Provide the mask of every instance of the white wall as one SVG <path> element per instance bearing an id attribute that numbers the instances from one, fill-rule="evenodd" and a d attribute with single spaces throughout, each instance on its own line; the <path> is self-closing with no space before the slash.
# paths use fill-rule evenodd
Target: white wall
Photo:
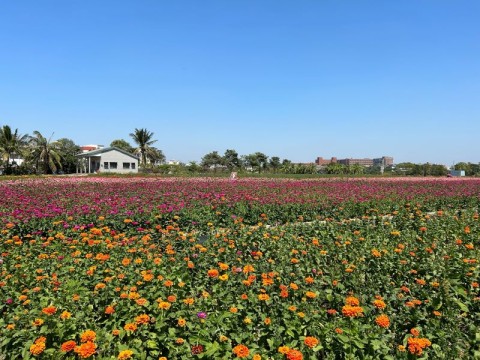
<path id="1" fill-rule="evenodd" d="M 138 159 L 128 156 L 116 150 L 112 150 L 101 154 L 100 172 L 105 173 L 111 172 L 112 173 L 138 173 Z M 110 164 L 112 162 L 117 162 L 117 168 L 112 170 Z M 130 163 L 130 169 L 123 169 L 123 163 Z M 109 163 L 108 169 L 106 169 L 104 165 L 105 161 Z M 132 163 L 135 164 L 135 168 L 132 170 Z"/>

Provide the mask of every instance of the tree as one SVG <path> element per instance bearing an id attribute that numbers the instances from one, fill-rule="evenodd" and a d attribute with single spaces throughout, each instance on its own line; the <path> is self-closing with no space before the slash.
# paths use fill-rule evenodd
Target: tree
<path id="1" fill-rule="evenodd" d="M 276 156 L 272 156 L 269 161 L 269 165 L 273 170 L 276 174 L 278 168 L 279 168 L 281 164 L 280 162 L 280 158 Z"/>
<path id="2" fill-rule="evenodd" d="M 150 163 L 151 164 L 155 165 L 159 165 L 165 163 L 166 159 L 165 155 L 163 154 L 162 150 L 158 149 L 154 147 L 151 147 L 147 153 L 147 158 Z"/>
<path id="3" fill-rule="evenodd" d="M 78 162 L 78 158 L 76 156 L 81 150 L 79 146 L 75 144 L 73 140 L 65 138 L 63 138 L 56 141 L 58 144 L 58 152 L 61 157 L 62 161 L 62 166 L 61 168 L 64 173 L 74 173 L 76 170 Z"/>
<path id="4" fill-rule="evenodd" d="M 141 165 L 145 166 L 147 162 L 147 153 L 151 152 L 151 145 L 158 140 L 152 140 L 154 133 L 147 130 L 143 128 L 139 129 L 135 128 L 134 132 L 129 134 L 133 140 L 138 146 L 134 151 L 141 156 Z"/>
<path id="5" fill-rule="evenodd" d="M 243 157 L 244 159 L 245 164 L 253 170 L 257 169 L 259 173 L 263 170 L 261 169 L 266 169 L 268 165 L 268 156 L 260 152 L 255 152 L 255 153 L 247 155 Z"/>
<path id="6" fill-rule="evenodd" d="M 29 144 L 31 149 L 32 158 L 36 164 L 37 172 L 41 166 L 42 167 L 43 173 L 46 174 L 50 172 L 55 173 L 57 172 L 58 167 L 61 167 L 61 157 L 58 150 L 59 146 L 59 142 L 51 142 L 51 138 L 47 139 L 38 131 L 34 131 L 33 134 L 34 135 L 31 139 Z"/>
<path id="7" fill-rule="evenodd" d="M 231 171 L 240 167 L 240 160 L 238 154 L 235 150 L 229 149 L 227 149 L 224 154 L 223 158 L 223 162 L 226 167 Z"/>
<path id="8" fill-rule="evenodd" d="M 212 152 L 207 154 L 202 157 L 201 164 L 204 168 L 212 168 L 212 166 L 215 172 L 216 172 L 218 166 L 221 166 L 223 163 L 223 158 L 218 153 L 218 151 L 214 151 Z"/>
<path id="9" fill-rule="evenodd" d="M 125 151 L 129 153 L 134 154 L 135 152 L 135 148 L 130 145 L 130 143 L 123 139 L 115 139 L 117 140 L 113 140 L 110 145 L 112 147 L 116 147 Z"/>
<path id="10" fill-rule="evenodd" d="M 12 157 L 12 155 L 20 155 L 23 151 L 27 143 L 29 136 L 27 135 L 20 135 L 17 128 L 13 133 L 9 125 L 4 125 L 0 130 L 0 153 L 2 157 L 6 164 L 7 171 L 5 172 L 9 173 L 11 168 L 10 160 Z"/>

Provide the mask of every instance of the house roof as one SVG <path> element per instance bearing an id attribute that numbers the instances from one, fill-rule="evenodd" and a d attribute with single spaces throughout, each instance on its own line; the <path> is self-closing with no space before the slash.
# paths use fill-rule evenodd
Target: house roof
<path id="1" fill-rule="evenodd" d="M 98 156 L 104 153 L 112 151 L 117 151 L 125 155 L 135 159 L 138 160 L 138 157 L 132 154 L 117 147 L 108 147 L 95 150 L 94 150 L 84 153 L 78 154 L 75 156 L 80 157 L 87 157 Z"/>

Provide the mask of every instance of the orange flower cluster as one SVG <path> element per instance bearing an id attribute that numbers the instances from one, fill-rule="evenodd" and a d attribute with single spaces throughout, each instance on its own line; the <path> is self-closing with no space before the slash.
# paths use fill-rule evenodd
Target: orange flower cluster
<path id="1" fill-rule="evenodd" d="M 33 344 L 31 345 L 29 350 L 31 354 L 35 356 L 38 355 L 39 355 L 45 350 L 46 346 L 46 338 L 42 336 L 42 337 L 37 338 Z"/>
<path id="2" fill-rule="evenodd" d="M 430 346 L 432 344 L 431 343 L 428 339 L 424 338 L 414 337 L 409 337 L 407 341 L 409 353 L 419 356 L 423 353 L 423 349 Z"/>

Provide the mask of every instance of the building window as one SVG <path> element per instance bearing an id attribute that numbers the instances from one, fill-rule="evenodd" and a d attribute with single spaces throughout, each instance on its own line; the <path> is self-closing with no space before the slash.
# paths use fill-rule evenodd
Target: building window
<path id="1" fill-rule="evenodd" d="M 135 169 L 135 163 L 131 163 L 131 169 Z"/>
<path id="2" fill-rule="evenodd" d="M 130 169 L 130 163 L 128 163 L 124 162 L 123 165 L 123 169 Z"/>
<path id="3" fill-rule="evenodd" d="M 108 162 L 104 162 L 104 169 L 109 169 L 109 163 Z"/>
<path id="4" fill-rule="evenodd" d="M 110 169 L 117 169 L 117 162 L 111 162 L 109 163 Z"/>

